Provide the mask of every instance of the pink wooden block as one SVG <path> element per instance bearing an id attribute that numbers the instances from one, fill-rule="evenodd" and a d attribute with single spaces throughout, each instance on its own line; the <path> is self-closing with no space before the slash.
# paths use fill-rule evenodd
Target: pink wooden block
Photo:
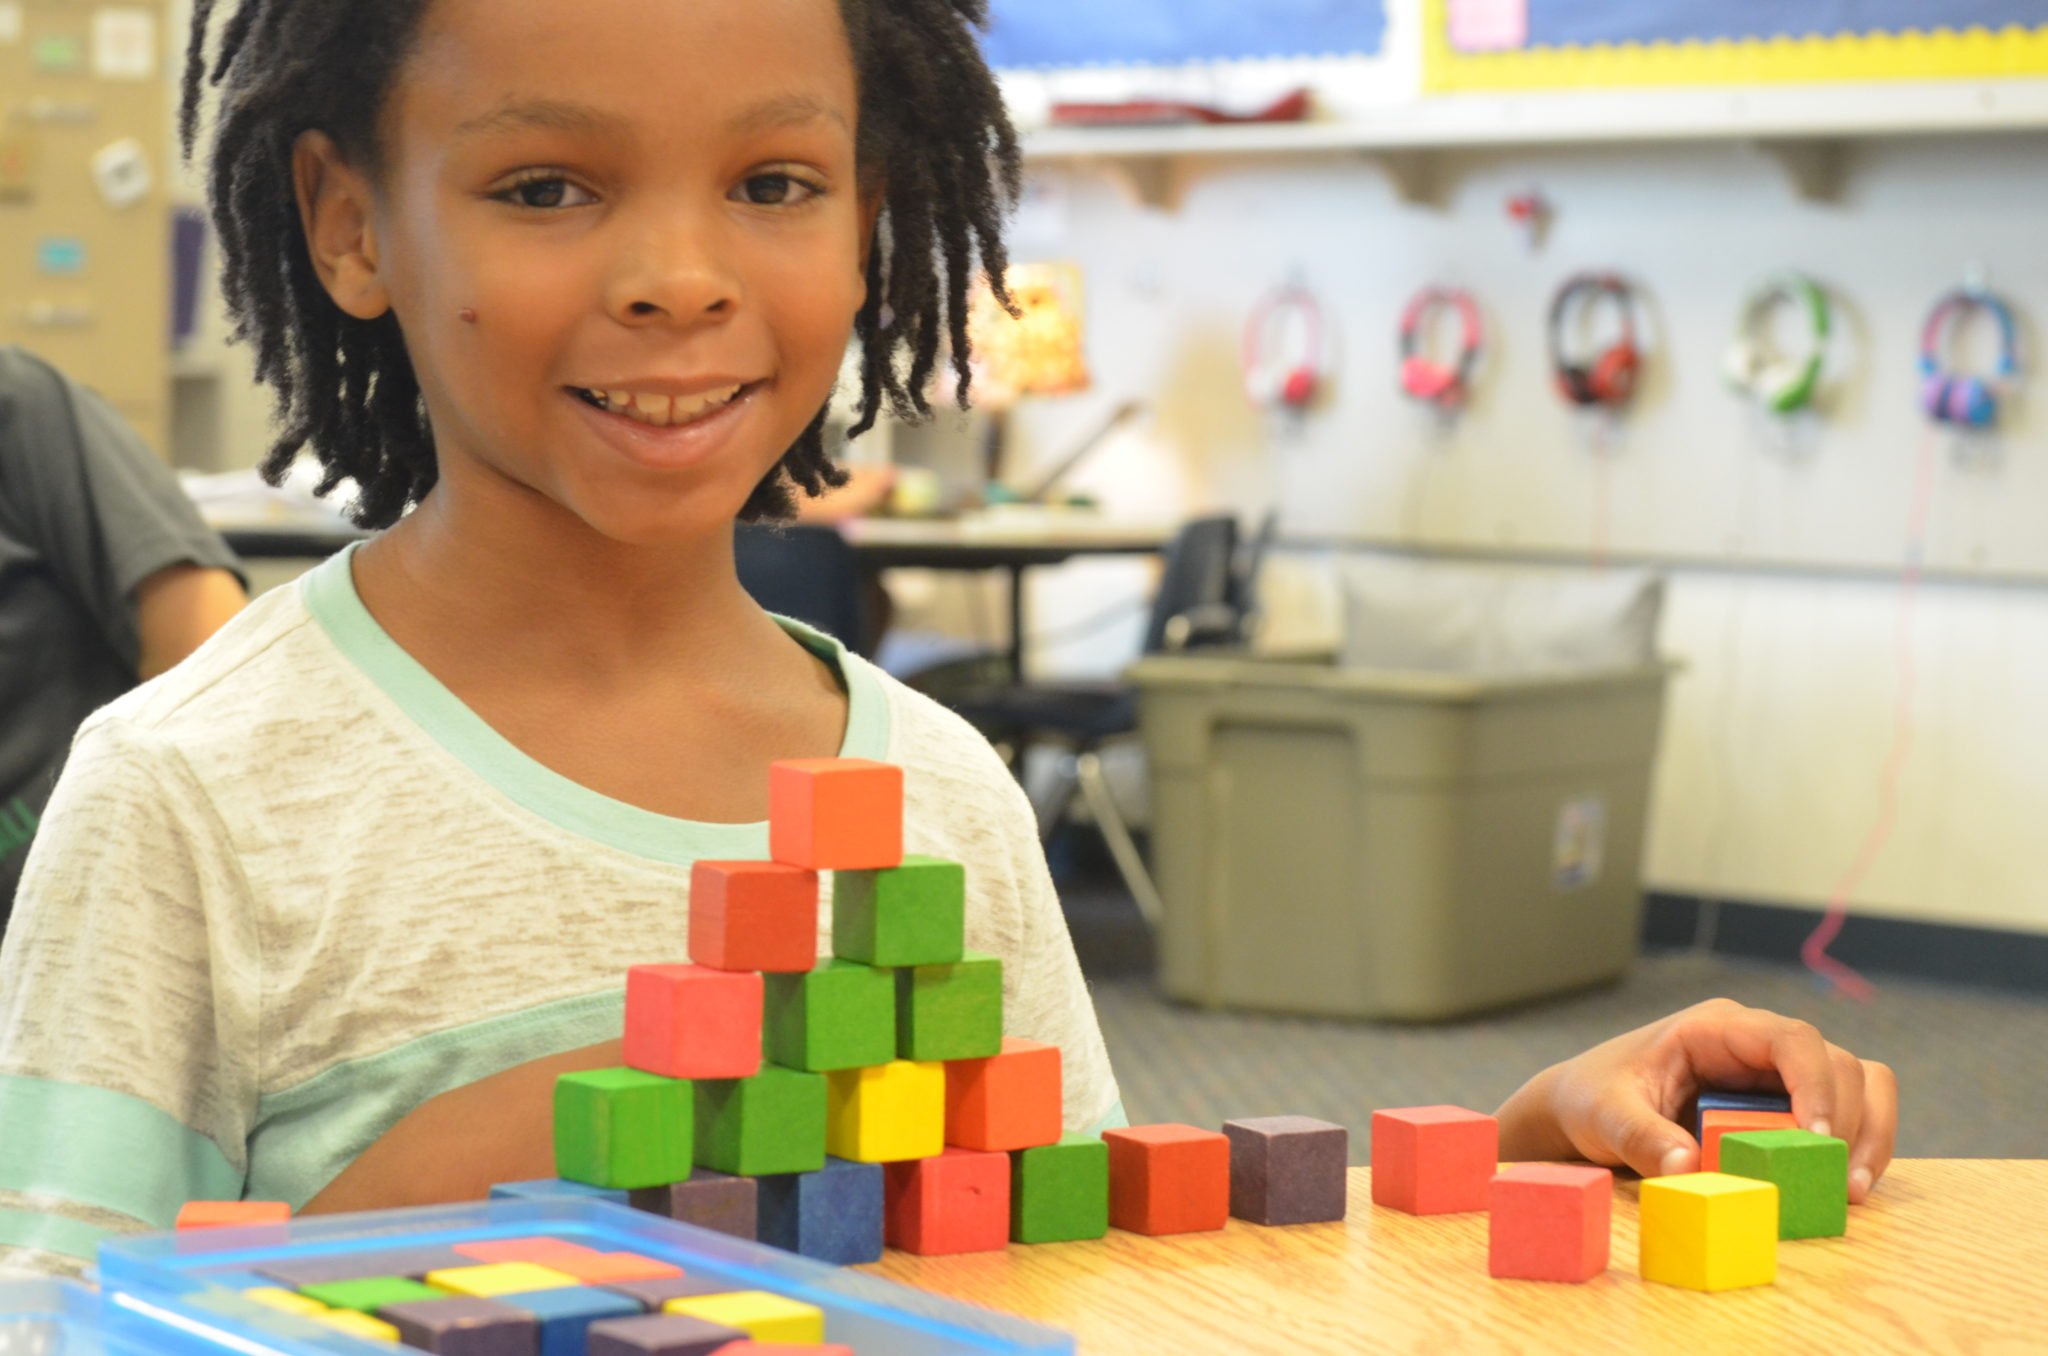
<path id="1" fill-rule="evenodd" d="M 1582 1283 L 1606 1272 L 1610 1259 L 1612 1174 L 1607 1168 L 1556 1164 L 1519 1164 L 1502 1171 L 1492 1179 L 1489 1196 L 1489 1271 L 1493 1277 Z"/>
<path id="2" fill-rule="evenodd" d="M 1377 1111 L 1373 1114 L 1371 1132 L 1372 1197 L 1375 1203 L 1422 1215 L 1486 1210 L 1490 1184 L 1498 1166 L 1498 1123 L 1494 1117 L 1449 1105 Z"/>

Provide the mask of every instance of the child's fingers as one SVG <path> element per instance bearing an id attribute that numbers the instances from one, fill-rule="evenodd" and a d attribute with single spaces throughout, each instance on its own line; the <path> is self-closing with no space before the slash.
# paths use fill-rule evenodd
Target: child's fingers
<path id="1" fill-rule="evenodd" d="M 1723 1000 L 1713 1000 L 1687 1012 L 1676 1029 L 1696 1082 L 1708 1086 L 1754 1086 L 1758 1075 L 1774 1072 L 1791 1098 L 1793 1113 L 1801 1126 L 1835 1128 L 1838 1113 L 1835 1063 L 1830 1047 L 1813 1024 Z"/>
<path id="2" fill-rule="evenodd" d="M 1616 1089 L 1592 1101 L 1582 1125 L 1565 1127 L 1581 1154 L 1593 1163 L 1622 1164 L 1644 1177 L 1675 1175 L 1697 1168 L 1700 1148 L 1692 1136 L 1670 1119 L 1632 1079 Z"/>
<path id="3" fill-rule="evenodd" d="M 1860 1204 L 1865 1200 L 1892 1160 L 1897 1124 L 1898 1092 L 1895 1074 L 1886 1064 L 1862 1060 L 1863 1090 L 1863 1114 L 1855 1139 L 1851 1141 L 1849 1188 L 1850 1201 Z"/>

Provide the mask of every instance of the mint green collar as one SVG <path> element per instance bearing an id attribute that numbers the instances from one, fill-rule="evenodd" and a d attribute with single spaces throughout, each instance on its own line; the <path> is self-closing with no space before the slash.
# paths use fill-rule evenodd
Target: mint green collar
<path id="1" fill-rule="evenodd" d="M 545 767 L 501 736 L 395 642 L 363 605 L 352 578 L 353 545 L 310 571 L 299 583 L 304 604 L 338 649 L 432 738 L 503 795 L 566 831 L 641 857 L 683 866 L 701 860 L 766 858 L 768 848 L 767 825 L 705 823 L 667 817 L 602 795 Z M 777 617 L 784 630 L 834 668 L 848 694 L 850 710 L 841 757 L 885 760 L 891 731 L 887 699 L 875 671 L 832 638 L 796 622 Z"/>

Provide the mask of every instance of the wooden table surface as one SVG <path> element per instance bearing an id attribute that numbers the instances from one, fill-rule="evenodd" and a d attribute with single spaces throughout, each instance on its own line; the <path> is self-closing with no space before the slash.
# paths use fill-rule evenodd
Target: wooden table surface
<path id="1" fill-rule="evenodd" d="M 1651 1353 L 2048 1352 L 2048 1161 L 1919 1160 L 1897 1162 L 1866 1206 L 1852 1208 L 1847 1238 L 1781 1243 L 1778 1282 L 1770 1287 L 1708 1295 L 1644 1282 L 1636 1275 L 1638 1182 L 1617 1182 L 1610 1271 L 1585 1286 L 1498 1281 L 1488 1277 L 1486 1215 L 1417 1218 L 1371 1205 L 1369 1168 L 1351 1170 L 1349 1220 L 1339 1224 L 1266 1229 L 1233 1220 L 1223 1232 L 1155 1240 L 1115 1230 L 1101 1242 L 1013 1248 L 1004 1253 L 926 1259 L 893 1252 L 869 1272 L 1074 1332 L 1084 1353 L 1300 1353 L 1558 1351 Z"/>

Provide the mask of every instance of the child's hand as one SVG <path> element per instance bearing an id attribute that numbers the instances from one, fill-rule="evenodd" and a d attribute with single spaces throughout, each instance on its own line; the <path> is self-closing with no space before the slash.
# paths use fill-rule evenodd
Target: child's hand
<path id="1" fill-rule="evenodd" d="M 1604 1043 L 1531 1078 L 1500 1110 L 1502 1158 L 1512 1160 L 1580 1158 L 1598 1164 L 1627 1166 L 1647 1177 L 1697 1171 L 1701 1146 L 1674 1118 L 1701 1088 L 1785 1090 L 1799 1125 L 1844 1139 L 1850 1146 L 1849 1199 L 1860 1204 L 1891 1160 L 1897 1121 L 1897 1082 L 1889 1066 L 1862 1060 L 1825 1041 L 1813 1025 L 1717 998 Z"/>

